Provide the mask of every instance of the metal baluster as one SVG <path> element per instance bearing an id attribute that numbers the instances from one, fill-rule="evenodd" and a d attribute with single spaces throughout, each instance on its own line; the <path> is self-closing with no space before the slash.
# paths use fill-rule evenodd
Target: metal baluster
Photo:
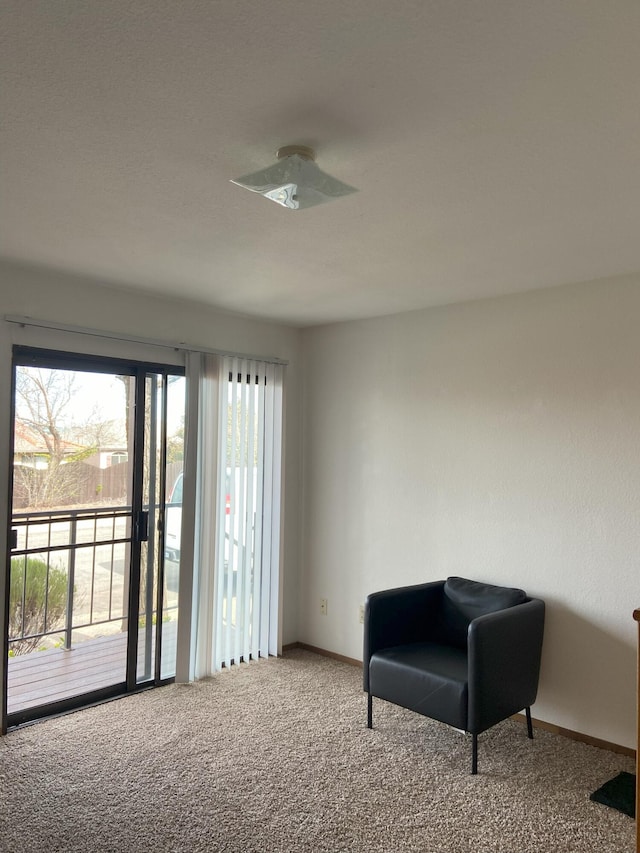
<path id="1" fill-rule="evenodd" d="M 65 650 L 71 650 L 72 646 L 73 605 L 75 581 L 75 565 L 77 530 L 77 515 L 73 511 L 70 523 L 70 542 L 68 583 L 67 598 L 67 617 L 65 631 Z"/>
<path id="2" fill-rule="evenodd" d="M 49 514 L 48 522 L 47 557 L 47 563 L 45 585 L 44 613 L 43 630 L 44 634 L 47 634 L 48 611 L 49 591 L 51 564 L 51 546 L 53 519 L 52 514 Z"/>
<path id="3" fill-rule="evenodd" d="M 93 614 L 94 610 L 95 584 L 96 560 L 96 545 L 94 544 L 92 548 L 91 580 L 91 588 L 90 607 L 89 624 L 92 625 L 94 624 Z M 93 542 L 95 543 L 98 539 L 98 516 L 96 515 L 93 520 Z"/>

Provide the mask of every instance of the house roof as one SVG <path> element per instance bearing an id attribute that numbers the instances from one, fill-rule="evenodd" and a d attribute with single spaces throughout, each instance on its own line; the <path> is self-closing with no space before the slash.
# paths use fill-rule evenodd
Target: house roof
<path id="1" fill-rule="evenodd" d="M 635 0 L 502 0 L 437 2 L 433 0 L 299 0 L 159 3 L 155 0 L 71 0 L 64 2 L 10 0 L 4 7 L 1 45 L 4 178 L 0 249 L 6 257 L 301 326 L 376 315 L 640 271 L 640 111 L 638 107 L 640 4 Z M 298 212 L 288 211 L 231 184 L 230 180 L 271 164 L 276 148 L 295 142 L 315 148 L 319 167 L 360 190 L 335 202 Z"/>
<path id="2" fill-rule="evenodd" d="M 20 455 L 43 454 L 49 452 L 46 443 L 40 434 L 35 430 L 18 418 L 14 420 L 14 455 Z M 87 449 L 82 445 L 64 440 L 63 445 L 66 454 L 71 454 Z"/>

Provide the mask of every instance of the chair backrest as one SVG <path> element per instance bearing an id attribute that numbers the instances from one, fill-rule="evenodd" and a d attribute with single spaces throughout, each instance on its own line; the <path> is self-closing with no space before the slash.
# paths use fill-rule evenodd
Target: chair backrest
<path id="1" fill-rule="evenodd" d="M 444 584 L 443 592 L 440 634 L 443 642 L 466 650 L 468 626 L 472 620 L 485 614 L 505 609 L 525 602 L 529 599 L 522 589 L 497 586 L 457 577 L 449 577 Z"/>

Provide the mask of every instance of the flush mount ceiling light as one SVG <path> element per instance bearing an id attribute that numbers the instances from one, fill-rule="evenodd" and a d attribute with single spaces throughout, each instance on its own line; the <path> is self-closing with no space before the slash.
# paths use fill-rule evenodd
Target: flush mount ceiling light
<path id="1" fill-rule="evenodd" d="M 231 181 L 235 184 L 257 193 L 289 209 L 296 210 L 311 207 L 357 191 L 355 188 L 341 182 L 320 170 L 316 164 L 314 150 L 305 146 L 291 145 L 280 148 L 276 154 L 278 162 L 267 168 Z"/>

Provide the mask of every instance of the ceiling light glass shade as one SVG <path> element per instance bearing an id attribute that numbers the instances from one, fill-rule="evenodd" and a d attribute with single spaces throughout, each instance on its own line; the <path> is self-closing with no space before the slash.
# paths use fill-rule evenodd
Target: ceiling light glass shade
<path id="1" fill-rule="evenodd" d="M 279 150 L 277 155 L 280 159 L 272 166 L 231 181 L 235 184 L 257 193 L 289 209 L 296 210 L 311 207 L 357 191 L 355 188 L 341 182 L 320 170 L 314 161 L 312 150 L 301 146 L 288 146 Z"/>

